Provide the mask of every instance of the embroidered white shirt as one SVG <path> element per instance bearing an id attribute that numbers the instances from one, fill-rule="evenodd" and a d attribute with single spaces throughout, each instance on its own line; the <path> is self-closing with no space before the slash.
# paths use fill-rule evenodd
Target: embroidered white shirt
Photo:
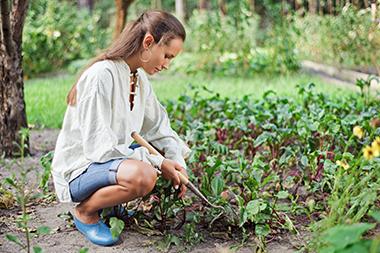
<path id="1" fill-rule="evenodd" d="M 165 157 L 176 161 L 186 168 L 184 159 L 191 151 L 172 129 L 165 109 L 159 102 L 144 71 L 138 68 L 139 79 L 134 100 L 134 106 L 131 112 L 129 99 L 130 91 L 130 69 L 124 61 L 114 61 L 106 60 L 95 63 L 82 74 L 77 84 L 77 103 L 73 106 L 68 106 L 64 118 L 63 124 L 57 140 L 52 165 L 52 173 L 55 187 L 58 198 L 61 202 L 72 202 L 69 190 L 69 182 L 78 176 L 93 162 L 104 162 L 117 158 L 125 158 L 143 161 L 160 168 L 163 161 L 162 157 L 151 155 L 146 148 L 141 147 L 134 150 L 128 149 L 133 141 L 131 134 L 134 130 L 139 133 L 156 147 L 165 153 Z"/>

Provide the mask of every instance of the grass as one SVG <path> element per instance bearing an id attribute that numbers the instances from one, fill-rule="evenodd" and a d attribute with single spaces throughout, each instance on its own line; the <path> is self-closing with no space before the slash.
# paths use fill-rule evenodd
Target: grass
<path id="1" fill-rule="evenodd" d="M 246 95 L 250 95 L 254 99 L 262 98 L 262 94 L 269 90 L 274 90 L 278 95 L 294 97 L 297 95 L 297 90 L 296 85 L 301 84 L 306 84 L 312 82 L 316 84 L 316 90 L 337 97 L 353 93 L 353 90 L 339 88 L 334 85 L 325 82 L 319 78 L 308 74 L 298 73 L 285 76 L 258 76 L 254 78 L 228 77 L 209 77 L 201 75 L 193 77 L 169 74 L 165 74 L 152 78 L 153 87 L 159 99 L 164 102 L 169 99 L 177 99 L 181 94 L 191 93 L 190 84 L 197 87 L 201 86 L 205 86 L 210 90 L 217 92 L 222 96 L 228 96 L 232 98 L 240 98 Z M 77 78 L 73 75 L 61 75 L 56 77 L 32 79 L 25 82 L 25 95 L 27 115 L 29 124 L 41 128 L 60 128 L 66 108 L 65 98 L 72 85 Z M 200 96 L 208 96 L 209 94 L 201 91 Z"/>

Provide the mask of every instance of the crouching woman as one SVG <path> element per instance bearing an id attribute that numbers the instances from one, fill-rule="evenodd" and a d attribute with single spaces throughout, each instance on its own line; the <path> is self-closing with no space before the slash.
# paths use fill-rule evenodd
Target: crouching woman
<path id="1" fill-rule="evenodd" d="M 52 166 L 53 179 L 58 199 L 62 202 L 77 202 L 73 215 L 76 228 L 90 241 L 99 245 L 111 245 L 117 242 L 119 238 L 113 238 L 109 228 L 99 217 L 99 210 L 121 204 L 146 195 L 154 188 L 157 177 L 157 170 L 161 170 L 164 178 L 171 180 L 174 187 L 181 190 L 178 196 L 182 197 L 186 191 L 186 187 L 180 184 L 177 170 L 187 176 L 184 158 L 190 151 L 185 144 L 171 128 L 167 113 L 156 97 L 145 73 L 152 75 L 168 68 L 171 60 L 181 52 L 186 35 L 183 25 L 171 14 L 161 11 L 149 11 L 142 14 L 138 19 L 127 26 L 119 37 L 105 52 L 98 56 L 82 74 L 68 95 L 68 106 L 56 145 Z M 164 153 L 165 158 L 149 154 L 145 147 L 131 148 L 133 131 L 140 133 L 148 141 Z"/>

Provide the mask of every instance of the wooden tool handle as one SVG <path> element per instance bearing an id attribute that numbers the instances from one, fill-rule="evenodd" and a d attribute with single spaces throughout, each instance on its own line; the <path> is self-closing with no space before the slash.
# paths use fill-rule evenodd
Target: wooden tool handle
<path id="1" fill-rule="evenodd" d="M 146 148 L 147 148 L 150 154 L 162 156 L 155 148 L 144 139 L 136 132 L 132 132 L 131 136 L 137 143 Z"/>
<path id="2" fill-rule="evenodd" d="M 186 176 L 181 173 L 180 171 L 177 171 L 179 177 L 182 184 L 187 185 L 188 185 L 189 181 L 186 177 Z"/>
<path id="3" fill-rule="evenodd" d="M 150 154 L 157 155 L 163 157 L 155 148 L 144 139 L 138 133 L 134 131 L 131 135 L 134 140 L 139 144 L 144 147 L 147 148 Z M 189 182 L 185 175 L 184 175 L 179 171 L 177 171 L 179 177 L 182 184 L 187 185 Z"/>

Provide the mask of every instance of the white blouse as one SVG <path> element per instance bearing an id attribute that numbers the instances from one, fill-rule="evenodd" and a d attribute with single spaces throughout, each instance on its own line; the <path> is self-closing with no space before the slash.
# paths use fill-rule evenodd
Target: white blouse
<path id="1" fill-rule="evenodd" d="M 146 148 L 141 147 L 134 150 L 128 149 L 133 141 L 131 134 L 134 130 L 139 133 L 149 142 L 164 152 L 166 158 L 174 160 L 186 168 L 184 159 L 191 151 L 172 129 L 165 109 L 158 101 L 144 70 L 138 69 L 138 84 L 134 101 L 134 106 L 131 112 L 129 99 L 130 91 L 130 70 L 125 61 L 114 61 L 106 60 L 95 63 L 83 73 L 77 84 L 77 103 L 73 106 L 68 106 L 64 118 L 63 125 L 57 140 L 52 165 L 52 173 L 55 187 L 58 198 L 61 202 L 72 202 L 69 190 L 69 182 L 78 176 L 93 162 L 105 162 L 117 158 L 125 158 L 143 161 L 160 168 L 163 161 L 162 157 L 151 155 Z"/>

